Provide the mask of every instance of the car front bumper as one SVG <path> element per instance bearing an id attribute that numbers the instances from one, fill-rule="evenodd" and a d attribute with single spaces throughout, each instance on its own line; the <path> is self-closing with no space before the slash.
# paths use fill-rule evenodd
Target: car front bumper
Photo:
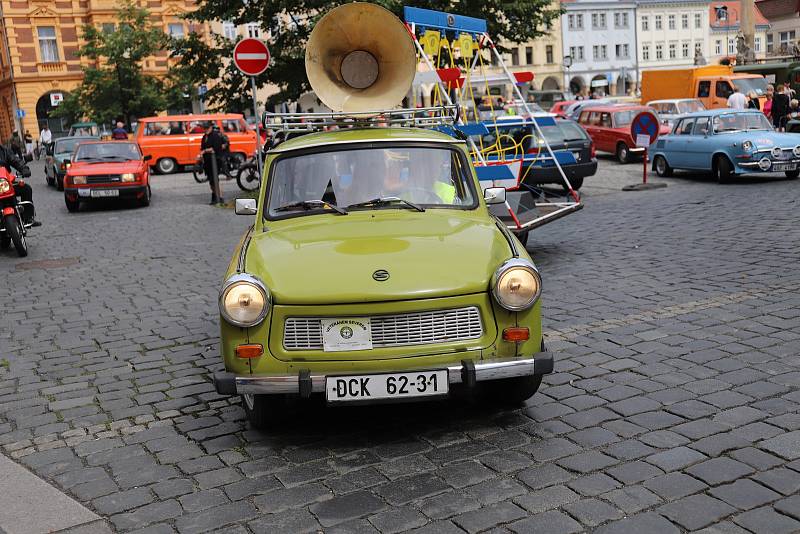
<path id="1" fill-rule="evenodd" d="M 136 184 L 134 185 L 105 186 L 96 186 L 92 185 L 72 187 L 65 188 L 65 194 L 69 195 L 75 199 L 82 201 L 113 199 L 133 199 L 140 198 L 147 191 L 147 185 Z M 116 190 L 119 192 L 117 196 L 108 196 L 98 197 L 92 196 L 92 191 L 112 191 Z"/>
<path id="2" fill-rule="evenodd" d="M 548 352 L 540 352 L 527 357 L 484 360 L 476 362 L 472 360 L 463 360 L 459 363 L 431 369 L 407 368 L 382 371 L 377 373 L 373 370 L 360 373 L 355 369 L 346 375 L 399 373 L 440 369 L 444 367 L 448 372 L 448 380 L 450 384 L 463 384 L 470 388 L 478 382 L 553 373 L 553 354 Z M 227 372 L 217 372 L 212 376 L 217 393 L 224 395 L 251 394 L 298 394 L 302 397 L 308 397 L 313 393 L 325 393 L 326 378 L 340 375 L 313 374 L 302 371 L 297 374 L 271 375 L 238 375 Z"/>
<path id="3" fill-rule="evenodd" d="M 561 175 L 555 165 L 543 167 L 533 165 L 528 172 L 523 168 L 521 173 L 524 177 L 523 182 L 532 184 L 539 183 L 562 183 Z M 577 178 L 583 178 L 595 175 L 597 170 L 598 163 L 596 158 L 592 158 L 591 161 L 568 165 L 561 166 L 568 179 Z"/>
<path id="4" fill-rule="evenodd" d="M 771 167 L 765 170 L 760 168 L 759 163 L 762 158 L 755 159 L 752 161 L 738 161 L 736 165 L 747 172 L 753 172 L 753 171 L 766 173 L 773 172 L 784 172 L 784 170 L 777 171 L 773 170 L 776 165 L 793 165 L 795 169 L 788 169 L 791 170 L 797 169 L 800 165 L 800 158 L 784 159 L 770 159 L 771 163 Z"/>

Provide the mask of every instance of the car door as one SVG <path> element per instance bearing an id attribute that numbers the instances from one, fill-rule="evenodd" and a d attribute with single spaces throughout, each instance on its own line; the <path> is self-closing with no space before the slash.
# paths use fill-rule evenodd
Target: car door
<path id="1" fill-rule="evenodd" d="M 727 107 L 728 98 L 734 91 L 729 81 L 725 79 L 718 79 L 715 81 L 714 104 L 714 108 L 723 108 Z"/>
<path id="2" fill-rule="evenodd" d="M 711 97 L 711 80 L 704 79 L 697 82 L 696 97 L 704 104 L 706 108 L 713 109 L 713 100 Z"/>
<path id="3" fill-rule="evenodd" d="M 695 118 L 688 118 L 680 119 L 669 138 L 670 153 L 672 157 L 670 164 L 676 168 L 691 168 L 691 160 L 690 153 L 692 149 L 692 133 L 695 122 Z"/>
<path id="4" fill-rule="evenodd" d="M 695 122 L 692 132 L 690 150 L 688 154 L 689 160 L 690 168 L 700 170 L 711 170 L 712 167 L 711 162 L 715 142 L 711 128 L 711 124 L 710 117 L 698 117 Z"/>
<path id="5" fill-rule="evenodd" d="M 597 128 L 597 134 L 596 141 L 597 149 L 605 152 L 614 153 L 616 152 L 616 148 L 615 137 L 613 133 L 612 119 L 610 112 L 598 112 L 599 118 L 599 124 Z"/>

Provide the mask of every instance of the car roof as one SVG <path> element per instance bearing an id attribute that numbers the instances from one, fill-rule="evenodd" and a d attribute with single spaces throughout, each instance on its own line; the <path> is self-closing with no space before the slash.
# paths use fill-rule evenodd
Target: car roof
<path id="1" fill-rule="evenodd" d="M 442 132 L 421 128 L 394 128 L 372 127 L 370 128 L 352 128 L 323 132 L 311 133 L 292 138 L 280 144 L 269 152 L 282 152 L 315 147 L 325 145 L 378 142 L 392 142 L 411 141 L 445 143 L 462 143 L 464 142 Z"/>
<path id="2" fill-rule="evenodd" d="M 91 139 L 93 140 L 81 144 L 85 145 L 96 144 L 130 144 L 138 146 L 139 145 L 135 141 L 127 140 L 102 140 L 95 138 Z"/>
<path id="3" fill-rule="evenodd" d="M 619 104 L 607 103 L 609 104 L 596 105 L 590 106 L 592 112 L 609 112 L 626 111 L 639 109 L 646 110 L 648 106 L 636 104 Z M 582 108 L 581 112 L 585 111 L 589 111 L 589 108 Z"/>
<path id="4" fill-rule="evenodd" d="M 219 119 L 223 120 L 232 119 L 242 119 L 245 117 L 241 114 L 227 113 L 220 113 L 216 114 L 195 114 L 171 115 L 148 117 L 139 119 L 139 123 L 159 122 L 182 121 L 199 121 Z"/>
<path id="5" fill-rule="evenodd" d="M 648 105 L 656 103 L 674 103 L 686 101 L 701 101 L 696 98 L 676 98 L 674 99 L 661 99 L 648 101 L 645 105 Z"/>
<path id="6" fill-rule="evenodd" d="M 92 141 L 96 141 L 100 138 L 96 136 L 65 136 L 63 137 L 58 138 L 54 141 L 69 140 L 77 140 L 84 139 Z"/>
<path id="7" fill-rule="evenodd" d="M 681 118 L 692 117 L 697 117 L 716 116 L 733 113 L 742 114 L 763 114 L 761 111 L 753 109 L 748 109 L 740 110 L 742 109 L 719 108 L 718 109 L 704 110 L 681 115 Z"/>

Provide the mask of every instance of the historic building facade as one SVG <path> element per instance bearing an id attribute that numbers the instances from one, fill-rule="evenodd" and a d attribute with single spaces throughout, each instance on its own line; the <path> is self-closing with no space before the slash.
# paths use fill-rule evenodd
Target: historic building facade
<path id="1" fill-rule="evenodd" d="M 638 56 L 640 68 L 644 70 L 690 66 L 694 64 L 696 53 L 708 60 L 711 51 L 710 47 L 709 0 L 637 0 L 637 8 Z"/>
<path id="2" fill-rule="evenodd" d="M 2 21 L 0 32 L 0 140 L 8 140 L 13 130 L 28 130 L 37 137 L 40 126 L 47 123 L 56 134 L 70 127 L 58 119 L 49 116 L 62 98 L 81 83 L 82 77 L 82 59 L 77 56 L 77 50 L 82 44 L 81 29 L 84 24 L 93 24 L 105 31 L 116 31 L 117 0 L 0 0 L 0 14 Z M 139 5 L 148 9 L 154 22 L 162 25 L 165 32 L 175 36 L 180 36 L 192 31 L 204 31 L 203 27 L 195 27 L 181 17 L 196 8 L 194 0 L 140 0 Z M 145 72 L 157 74 L 167 70 L 167 52 L 162 52 L 158 56 L 146 59 L 143 66 Z"/>

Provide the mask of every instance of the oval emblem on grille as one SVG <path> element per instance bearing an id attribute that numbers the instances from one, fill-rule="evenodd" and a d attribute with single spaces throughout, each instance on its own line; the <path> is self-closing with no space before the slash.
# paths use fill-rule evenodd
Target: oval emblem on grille
<path id="1" fill-rule="evenodd" d="M 382 270 L 376 270 L 372 275 L 373 279 L 380 282 L 388 280 L 390 276 L 388 272 L 389 271 L 384 270 L 380 269 Z"/>

